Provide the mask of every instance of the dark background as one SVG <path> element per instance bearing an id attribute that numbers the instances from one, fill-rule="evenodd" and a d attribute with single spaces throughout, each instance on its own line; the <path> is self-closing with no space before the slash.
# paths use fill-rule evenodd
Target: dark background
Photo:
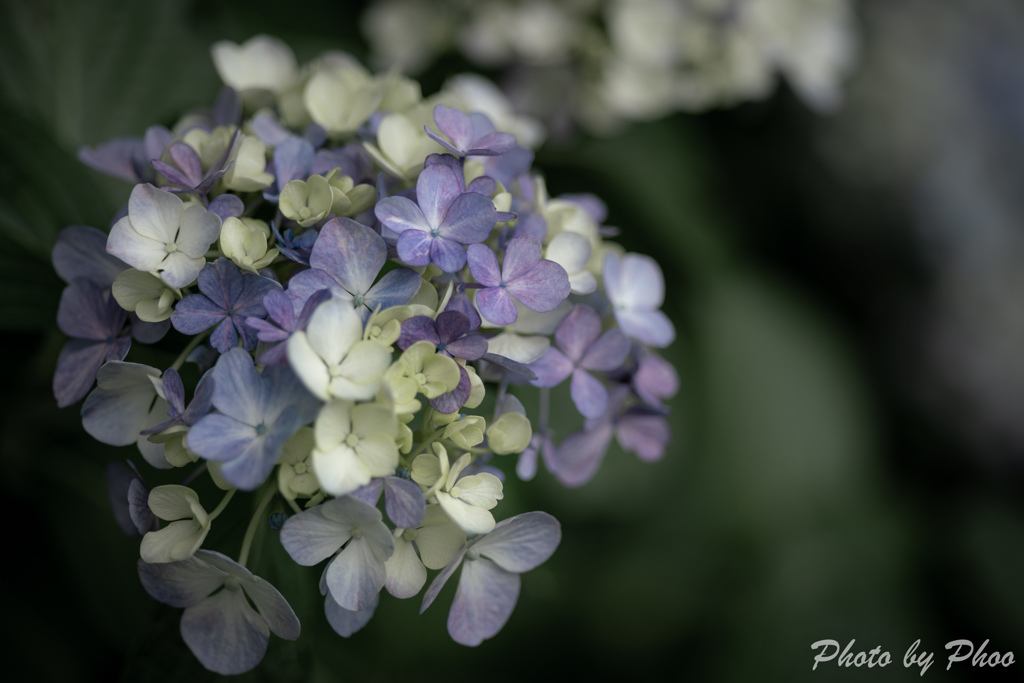
<path id="1" fill-rule="evenodd" d="M 605 199 L 626 248 L 655 255 L 667 275 L 666 311 L 676 323 L 679 339 L 664 353 L 679 369 L 683 388 L 672 404 L 673 441 L 663 462 L 648 466 L 614 448 L 589 486 L 566 491 L 544 472 L 528 486 L 509 479 L 499 516 L 544 509 L 562 521 L 564 538 L 552 560 L 525 576 L 517 610 L 499 636 L 472 650 L 452 643 L 444 628 L 452 587 L 421 617 L 418 600 L 384 598 L 370 626 L 347 641 L 334 635 L 321 614 L 315 569 L 296 571 L 270 534 L 250 565 L 280 588 L 302 618 L 303 636 L 296 644 L 272 639 L 267 659 L 245 680 L 521 679 L 565 670 L 594 679 L 689 678 L 696 680 L 918 680 L 917 670 L 902 668 L 903 654 L 916 639 L 937 656 L 927 680 L 1020 680 L 1021 663 L 1004 670 L 946 669 L 944 643 L 962 637 L 1024 658 L 1024 304 L 1024 175 L 1024 10 L 1013 1 L 878 0 L 857 5 L 862 57 L 841 112 L 824 118 L 807 110 L 784 85 L 768 100 L 701 115 L 679 114 L 602 139 L 582 135 L 546 146 L 537 156 L 552 193 L 591 191 Z M 178 636 L 179 611 L 150 601 L 136 579 L 137 541 L 122 537 L 110 514 L 103 474 L 107 461 L 138 455 L 94 442 L 81 428 L 77 407 L 57 410 L 49 384 L 63 338 L 54 322 L 61 286 L 48 261 L 56 234 L 68 224 L 106 226 L 131 189 L 77 163 L 76 148 L 173 122 L 186 109 L 211 103 L 219 85 L 208 51 L 214 41 L 271 32 L 292 45 L 301 63 L 330 48 L 366 57 L 354 4 L 315 1 L 288 8 L 273 2 L 3 1 L 0 14 L 0 316 L 5 351 L 0 399 L 0 478 L 6 509 L 3 632 L 8 668 L 39 681 L 168 681 L 217 678 L 199 667 Z M 812 673 L 811 643 L 823 638 L 888 651 L 894 662 L 884 669 L 839 671 L 832 661 Z M 219 520 L 208 546 L 236 554 L 249 502 Z M 426 95 L 468 64 L 449 55 L 421 77 Z M 168 363 L 181 342 L 170 337 L 160 349 L 133 348 L 131 359 Z"/>

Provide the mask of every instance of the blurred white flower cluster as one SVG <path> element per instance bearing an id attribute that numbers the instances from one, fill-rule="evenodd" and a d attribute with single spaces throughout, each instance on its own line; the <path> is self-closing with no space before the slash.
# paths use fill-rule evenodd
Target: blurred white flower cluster
<path id="1" fill-rule="evenodd" d="M 396 67 L 415 74 L 444 52 L 456 50 L 478 66 L 503 69 L 517 107 L 551 121 L 575 120 L 593 132 L 609 132 L 625 121 L 654 119 L 676 111 L 698 111 L 768 97 L 780 74 L 811 108 L 824 112 L 836 108 L 841 100 L 841 83 L 855 62 L 856 42 L 850 0 L 491 0 L 472 2 L 465 0 L 376 0 L 362 18 L 376 67 Z"/>

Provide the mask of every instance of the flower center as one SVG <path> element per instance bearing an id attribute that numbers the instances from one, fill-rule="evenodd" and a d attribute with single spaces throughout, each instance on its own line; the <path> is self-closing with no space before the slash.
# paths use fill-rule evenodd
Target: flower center
<path id="1" fill-rule="evenodd" d="M 300 462 L 293 465 L 293 469 L 296 474 L 299 475 L 305 474 L 307 472 L 307 468 L 305 462 Z"/>
<path id="2" fill-rule="evenodd" d="M 256 427 L 256 431 L 258 436 L 265 434 L 267 430 L 267 428 L 264 422 L 260 422 Z"/>
<path id="3" fill-rule="evenodd" d="M 359 528 L 353 528 L 351 532 L 351 539 L 356 540 L 363 538 L 363 530 Z"/>
<path id="4" fill-rule="evenodd" d="M 165 249 L 166 253 L 170 254 L 176 252 L 178 249 L 177 244 L 173 242 L 171 243 L 165 243 Z"/>
<path id="5" fill-rule="evenodd" d="M 471 561 L 477 560 L 480 556 L 479 551 L 474 548 L 470 548 L 467 552 L 466 550 L 465 559 Z"/>
<path id="6" fill-rule="evenodd" d="M 439 235 L 439 229 L 435 228 L 430 230 L 430 235 L 433 237 L 438 237 Z"/>
<path id="7" fill-rule="evenodd" d="M 459 498 L 461 495 L 461 490 L 459 486 L 454 486 L 450 491 L 450 495 L 455 498 Z"/>
<path id="8" fill-rule="evenodd" d="M 345 441 L 346 445 L 352 448 L 356 447 L 360 441 L 359 437 L 355 433 L 349 434 Z"/>

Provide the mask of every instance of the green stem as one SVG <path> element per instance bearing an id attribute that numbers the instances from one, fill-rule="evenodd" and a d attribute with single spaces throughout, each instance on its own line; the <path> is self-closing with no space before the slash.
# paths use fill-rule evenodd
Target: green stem
<path id="1" fill-rule="evenodd" d="M 177 371 L 179 370 L 191 352 L 210 334 L 211 330 L 207 330 L 194 337 L 175 360 L 171 367 L 173 369 Z"/>
<path id="2" fill-rule="evenodd" d="M 275 481 L 268 482 L 267 488 L 255 512 L 248 525 L 240 553 L 238 562 L 243 568 L 246 564 L 259 522 L 262 518 L 264 512 L 276 492 Z"/>
<path id="3" fill-rule="evenodd" d="M 210 514 L 208 518 L 211 522 L 220 515 L 236 492 L 238 489 L 232 489 L 226 493 L 226 494 L 218 505 Z"/>

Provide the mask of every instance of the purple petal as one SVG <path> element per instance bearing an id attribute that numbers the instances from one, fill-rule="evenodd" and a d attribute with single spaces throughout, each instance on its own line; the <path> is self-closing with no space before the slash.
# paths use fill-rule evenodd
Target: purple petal
<path id="1" fill-rule="evenodd" d="M 263 297 L 263 304 L 268 316 L 276 322 L 282 330 L 289 332 L 296 330 L 295 321 L 295 312 L 291 301 L 288 296 L 283 291 L 276 289 L 272 289 Z M 277 341 L 275 340 L 263 340 L 266 341 Z"/>
<path id="2" fill-rule="evenodd" d="M 324 225 L 314 245 L 310 260 L 310 265 L 325 271 L 335 277 L 345 290 L 354 295 L 366 294 L 387 258 L 387 250 L 383 239 L 371 229 L 348 218 L 335 218 Z"/>
<path id="3" fill-rule="evenodd" d="M 434 110 L 433 117 L 440 131 L 450 139 L 456 149 L 460 150 L 459 155 L 464 156 L 464 152 L 473 141 L 473 127 L 469 117 L 461 111 L 438 104 Z"/>
<path id="4" fill-rule="evenodd" d="M 471 244 L 467 249 L 468 261 L 471 273 L 476 281 L 487 287 L 497 287 L 501 282 L 501 274 L 498 267 L 497 257 L 489 247 L 483 244 Z"/>
<path id="5" fill-rule="evenodd" d="M 574 365 L 566 356 L 556 349 L 549 347 L 541 357 L 527 366 L 535 373 L 536 379 L 531 382 L 534 386 L 543 387 L 553 387 L 562 383 L 573 371 Z"/>
<path id="6" fill-rule="evenodd" d="M 570 292 L 570 285 L 567 273 L 561 265 L 543 258 L 528 274 L 508 283 L 507 288 L 521 303 L 532 310 L 539 312 L 551 311 L 567 298 Z"/>
<path id="7" fill-rule="evenodd" d="M 143 321 L 133 312 L 129 316 L 131 337 L 143 344 L 152 344 L 161 340 L 167 333 L 170 329 L 171 323 L 169 319 L 154 323 Z"/>
<path id="8" fill-rule="evenodd" d="M 224 309 L 230 308 L 241 293 L 244 282 L 241 271 L 228 259 L 221 257 L 211 264 L 204 266 L 197 279 L 199 290 L 214 303 Z"/>
<path id="9" fill-rule="evenodd" d="M 493 203 L 490 198 L 473 192 L 468 192 L 455 198 L 444 217 L 443 221 L 438 227 L 440 235 L 463 244 L 469 244 L 481 242 L 488 238 L 496 222 L 496 212 Z"/>
<path id="10" fill-rule="evenodd" d="M 198 604 L 222 585 L 226 576 L 224 572 L 214 568 L 198 557 L 194 556 L 184 561 L 150 564 L 138 559 L 137 567 L 140 579 L 144 589 L 150 596 L 160 602 L 174 607 L 185 608 Z"/>
<path id="11" fill-rule="evenodd" d="M 278 145 L 274 151 L 275 172 L 277 179 L 277 187 L 283 189 L 291 180 L 303 180 L 308 177 L 315 157 L 315 151 L 312 144 L 303 138 L 293 135 Z"/>
<path id="12" fill-rule="evenodd" d="M 162 382 L 165 397 L 171 407 L 179 417 L 185 411 L 184 392 L 184 387 L 179 373 L 173 368 L 169 368 L 163 373 Z"/>
<path id="13" fill-rule="evenodd" d="M 97 171 L 131 182 L 138 182 L 142 180 L 137 173 L 132 158 L 144 156 L 145 150 L 143 141 L 138 138 L 117 138 L 101 144 L 93 148 L 83 147 L 78 150 L 77 157 L 83 163 Z"/>
<path id="14" fill-rule="evenodd" d="M 376 506 L 384 487 L 383 479 L 379 478 L 372 479 L 368 484 L 362 486 L 347 495 L 362 501 L 372 506 Z"/>
<path id="15" fill-rule="evenodd" d="M 447 164 L 433 164 L 425 167 L 417 179 L 416 190 L 417 202 L 429 228 L 440 228 L 450 210 L 453 203 L 463 192 L 464 180 L 458 177 Z"/>
<path id="16" fill-rule="evenodd" d="M 60 352 L 52 386 L 58 406 L 62 408 L 74 404 L 86 395 L 92 386 L 98 370 L 104 362 L 110 347 L 106 342 L 74 339 L 66 343 Z"/>
<path id="17" fill-rule="evenodd" d="M 405 264 L 413 266 L 425 266 L 431 263 L 431 247 L 435 238 L 428 233 L 417 230 L 408 230 L 400 235 L 397 242 L 397 252 L 399 257 Z"/>
<path id="18" fill-rule="evenodd" d="M 149 531 L 157 529 L 157 519 L 148 505 L 149 490 L 141 480 L 136 477 L 129 482 L 127 497 L 128 514 L 136 532 L 141 536 Z"/>
<path id="19" fill-rule="evenodd" d="M 615 308 L 616 319 L 624 333 L 646 344 L 658 347 L 666 347 L 675 339 L 675 330 L 673 324 L 661 310 L 625 309 Z"/>
<path id="20" fill-rule="evenodd" d="M 238 346 L 239 336 L 236 326 L 232 318 L 225 318 L 216 328 L 210 336 L 210 344 L 222 354 Z"/>
<path id="21" fill-rule="evenodd" d="M 429 400 L 430 405 L 439 412 L 446 414 L 451 414 L 459 410 L 468 400 L 472 390 L 472 385 L 467 371 L 460 365 L 460 378 L 459 383 L 453 391 L 447 392 Z"/>
<path id="22" fill-rule="evenodd" d="M 118 274 L 129 267 L 116 257 L 106 252 L 107 235 L 98 229 L 86 226 L 71 226 L 62 230 L 52 252 L 52 262 L 59 277 L 69 284 L 78 279 L 88 280 L 101 289 L 109 288 Z"/>
<path id="23" fill-rule="evenodd" d="M 198 334 L 212 327 L 226 318 L 226 312 L 223 307 L 219 306 L 202 294 L 193 294 L 186 297 L 179 302 L 171 316 L 171 321 L 174 328 L 183 334 L 192 335 Z"/>
<path id="24" fill-rule="evenodd" d="M 186 444 L 189 449 L 206 459 L 224 462 L 248 456 L 258 448 L 257 439 L 257 431 L 254 427 L 219 413 L 211 413 L 199 420 L 186 434 Z"/>
<path id="25" fill-rule="evenodd" d="M 229 86 L 223 86 L 219 92 L 215 101 L 212 113 L 212 119 L 215 126 L 226 126 L 237 125 L 241 122 L 242 110 L 242 103 L 241 98 L 237 92 Z"/>
<path id="26" fill-rule="evenodd" d="M 520 573 L 532 570 L 550 558 L 561 541 L 561 530 L 559 522 L 548 513 L 537 511 L 524 513 L 499 522 L 492 531 L 481 538 L 473 546 L 478 552 L 492 560 L 500 567 L 507 571 Z"/>
<path id="27" fill-rule="evenodd" d="M 505 371 L 505 372 L 527 380 L 537 380 L 537 375 L 530 367 L 519 362 L 498 354 L 486 353 L 481 359 L 485 361 Z"/>
<path id="28" fill-rule="evenodd" d="M 265 402 L 264 391 L 259 373 L 256 371 L 252 357 L 240 348 L 226 353 L 219 358 L 213 371 L 213 378 L 215 382 L 212 403 L 219 411 L 241 423 L 255 427 L 264 419 Z"/>
<path id="29" fill-rule="evenodd" d="M 577 368 L 573 373 L 570 388 L 573 400 L 577 408 L 583 416 L 592 419 L 597 418 L 605 413 L 608 403 L 608 396 L 607 391 L 603 384 L 583 369 Z"/>
<path id="30" fill-rule="evenodd" d="M 266 623 L 247 602 L 243 591 L 225 589 L 186 609 L 181 618 L 181 634 L 186 644 L 204 667 L 212 671 L 226 675 L 243 673 L 256 667 L 265 655 L 269 640 L 269 630 Z"/>
<path id="31" fill-rule="evenodd" d="M 198 383 L 192 400 L 182 415 L 181 418 L 184 423 L 191 426 L 193 424 L 212 410 L 212 402 L 214 386 L 215 384 L 212 373 L 207 372 L 200 379 Z"/>
<path id="32" fill-rule="evenodd" d="M 378 220 L 394 233 L 401 234 L 408 230 L 413 230 L 425 232 L 429 232 L 432 228 L 420 207 L 407 198 L 399 196 L 383 198 L 375 205 L 374 212 Z"/>
<path id="33" fill-rule="evenodd" d="M 518 312 L 511 298 L 505 288 L 497 287 L 491 287 L 477 291 L 476 302 L 483 317 L 492 324 L 498 326 L 511 325 L 517 320 Z"/>
<path id="34" fill-rule="evenodd" d="M 245 209 L 244 203 L 238 196 L 228 193 L 220 195 L 213 199 L 207 207 L 207 210 L 219 216 L 223 220 L 232 217 L 238 217 L 242 215 Z"/>
<path id="35" fill-rule="evenodd" d="M 632 379 L 632 384 L 638 396 L 647 403 L 654 406 L 661 406 L 661 400 L 674 396 L 678 390 L 679 384 L 678 376 L 673 366 L 655 353 L 648 353 L 639 361 L 639 366 Z"/>
<path id="36" fill-rule="evenodd" d="M 515 227 L 514 232 L 515 236 L 531 236 L 542 242 L 547 237 L 548 227 L 546 220 L 541 213 L 530 213 L 524 217 L 521 216 Z"/>
<path id="37" fill-rule="evenodd" d="M 484 356 L 487 352 L 488 346 L 487 340 L 481 335 L 477 334 L 473 334 L 465 337 L 461 337 L 445 344 L 443 350 L 455 357 L 470 361 L 477 360 Z"/>
<path id="38" fill-rule="evenodd" d="M 448 618 L 448 630 L 454 641 L 467 646 L 476 646 L 497 634 L 508 620 L 515 606 L 520 588 L 520 576 L 506 571 L 483 557 L 464 561 L 457 591 Z"/>
<path id="39" fill-rule="evenodd" d="M 99 341 L 118 336 L 128 314 L 117 305 L 116 301 L 89 280 L 76 280 L 62 291 L 57 316 L 58 327 L 69 337 Z"/>
<path id="40" fill-rule="evenodd" d="M 573 363 L 579 363 L 590 347 L 598 338 L 601 332 L 601 319 L 591 306 L 581 304 L 574 307 L 559 325 L 555 333 L 555 339 L 559 347 Z M 628 353 L 628 341 L 625 349 Z"/>
<path id="41" fill-rule="evenodd" d="M 197 186 L 202 180 L 203 174 L 199 156 L 191 146 L 184 142 L 176 141 L 167 148 L 167 153 L 177 167 L 184 175 L 189 182 L 183 186 L 190 188 Z"/>
<path id="42" fill-rule="evenodd" d="M 465 554 L 467 548 L 464 546 L 454 558 L 444 568 L 434 579 L 425 593 L 424 597 L 420 610 L 420 615 L 429 607 L 436 598 L 448 580 L 461 563 Z"/>
<path id="43" fill-rule="evenodd" d="M 287 129 L 279 123 L 271 116 L 267 114 L 257 114 L 250 122 L 253 130 L 263 143 L 269 147 L 276 147 L 286 141 L 291 135 Z"/>
<path id="44" fill-rule="evenodd" d="M 555 455 L 556 465 L 554 473 L 557 479 L 567 487 L 577 487 L 583 485 L 594 476 L 609 446 L 613 430 L 610 422 L 605 422 L 588 431 L 577 431 L 566 438 L 558 447 Z"/>
<path id="45" fill-rule="evenodd" d="M 293 560 L 302 566 L 313 566 L 334 554 L 350 537 L 349 532 L 339 523 L 324 516 L 322 506 L 318 506 L 287 518 L 280 532 L 280 542 Z"/>
<path id="46" fill-rule="evenodd" d="M 440 344 L 441 343 L 447 344 L 464 335 L 469 331 L 469 320 L 465 315 L 457 311 L 450 311 L 446 310 L 438 315 L 436 321 L 436 329 Z"/>
<path id="47" fill-rule="evenodd" d="M 299 314 L 317 292 L 324 290 L 328 292 L 328 298 L 333 297 L 350 300 L 351 296 L 330 274 L 317 268 L 312 268 L 298 273 L 288 281 L 287 296 L 291 300 L 294 313 Z M 302 325 L 297 325 L 296 329 L 301 329 Z"/>
<path id="48" fill-rule="evenodd" d="M 483 195 L 489 198 L 497 191 L 497 184 L 495 180 L 487 176 L 480 176 L 471 181 L 467 186 L 467 192 L 472 192 Z"/>
<path id="49" fill-rule="evenodd" d="M 654 462 L 662 458 L 667 444 L 670 439 L 670 430 L 667 422 L 663 416 L 638 415 L 627 414 L 621 417 L 618 422 L 617 439 L 624 450 L 635 453 L 643 462 Z"/>
<path id="50" fill-rule="evenodd" d="M 516 146 L 516 139 L 512 134 L 496 132 L 487 134 L 474 142 L 472 148 L 466 152 L 466 156 L 495 156 L 506 153 Z"/>
<path id="51" fill-rule="evenodd" d="M 90 393 L 82 407 L 81 414 L 85 430 L 96 439 L 109 445 L 122 446 L 135 442 L 144 426 L 156 394 L 150 378 L 160 375 L 153 368 L 132 363 L 112 362 L 104 365 L 96 374 L 100 387 Z"/>
<path id="52" fill-rule="evenodd" d="M 442 136 L 433 131 L 429 126 L 424 125 L 424 131 L 429 137 L 454 155 L 460 157 L 464 156 L 463 152 Z M 439 155 L 429 155 L 432 156 L 441 156 Z"/>
<path id="53" fill-rule="evenodd" d="M 129 500 L 132 484 L 137 482 L 145 492 L 145 496 L 148 497 L 148 491 L 141 482 L 138 472 L 130 465 L 130 461 L 115 461 L 108 462 L 105 471 L 105 477 L 107 485 L 108 498 L 116 520 L 125 535 L 132 537 L 138 537 L 150 529 L 146 528 L 142 530 L 137 529 L 131 514 Z"/>
<path id="54" fill-rule="evenodd" d="M 433 239 L 430 245 L 430 261 L 444 272 L 453 273 L 461 269 L 466 264 L 466 255 L 464 247 L 457 242 L 442 236 Z"/>
<path id="55" fill-rule="evenodd" d="M 629 341 L 619 329 L 612 329 L 607 331 L 594 343 L 589 348 L 580 363 L 581 367 L 591 370 L 608 372 L 622 367 L 627 357 L 630 347 Z"/>
<path id="56" fill-rule="evenodd" d="M 374 285 L 367 291 L 364 300 L 364 305 L 373 311 L 379 305 L 382 309 L 405 304 L 414 296 L 419 289 L 421 281 L 420 275 L 414 271 L 404 268 L 398 268 L 387 273 Z"/>
<path id="57" fill-rule="evenodd" d="M 467 295 L 463 294 L 458 294 L 451 297 L 445 311 L 456 311 L 465 315 L 469 322 L 468 332 L 476 331 L 481 326 L 481 319 L 479 314 Z"/>
<path id="58" fill-rule="evenodd" d="M 406 528 L 416 528 L 421 522 L 424 515 L 426 503 L 423 492 L 417 484 L 411 481 L 397 477 L 384 477 L 385 507 L 389 518 L 397 527 Z"/>
<path id="59" fill-rule="evenodd" d="M 243 589 L 253 602 L 260 615 L 266 622 L 271 632 L 279 637 L 290 640 L 298 639 L 301 627 L 298 619 L 287 601 L 275 587 L 260 577 L 253 577 L 255 582 L 246 582 Z"/>
<path id="60" fill-rule="evenodd" d="M 377 597 L 370 605 L 360 610 L 348 610 L 340 606 L 329 593 L 325 598 L 325 614 L 329 623 L 336 633 L 343 637 L 349 637 L 363 628 L 373 616 L 379 601 Z"/>
<path id="61" fill-rule="evenodd" d="M 273 343 L 286 340 L 290 337 L 290 332 L 284 330 L 260 318 L 252 317 L 248 317 L 245 321 L 246 326 L 256 331 L 259 341 L 269 343 Z"/>
<path id="62" fill-rule="evenodd" d="M 328 567 L 326 577 L 331 596 L 343 607 L 350 610 L 362 610 L 371 605 L 384 585 L 386 578 L 385 563 L 383 559 L 377 557 L 369 540 L 365 536 L 357 539 L 353 539 Z"/>
<path id="63" fill-rule="evenodd" d="M 418 341 L 428 341 L 436 346 L 440 343 L 439 337 L 435 321 L 428 316 L 419 315 L 411 317 L 402 322 L 400 335 L 396 343 L 400 349 L 404 350 Z"/>

